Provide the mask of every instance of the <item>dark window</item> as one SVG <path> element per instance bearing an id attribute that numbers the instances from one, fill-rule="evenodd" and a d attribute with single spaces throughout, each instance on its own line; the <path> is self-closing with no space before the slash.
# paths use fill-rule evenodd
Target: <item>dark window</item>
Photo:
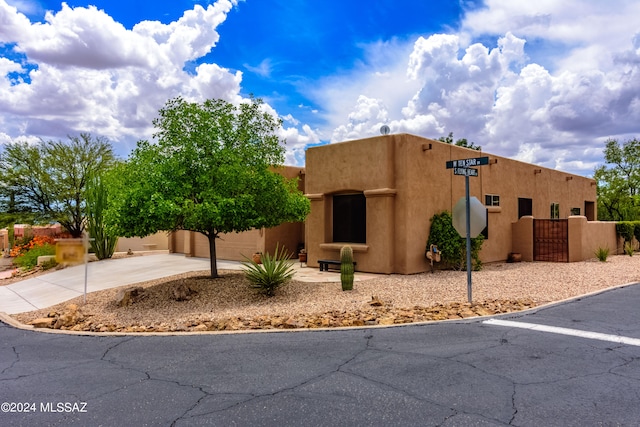
<path id="1" fill-rule="evenodd" d="M 485 197 L 485 205 L 488 206 L 500 206 L 500 197 L 501 196 L 497 195 L 486 194 Z"/>
<path id="2" fill-rule="evenodd" d="M 526 198 L 518 198 L 518 218 L 520 218 L 524 216 L 532 216 L 532 199 Z"/>
<path id="3" fill-rule="evenodd" d="M 366 243 L 366 199 L 363 193 L 355 194 L 333 195 L 333 242 Z"/>
<path id="4" fill-rule="evenodd" d="M 486 227 L 482 230 L 481 234 L 482 234 L 485 240 L 489 238 L 488 228 L 489 226 L 489 219 L 488 210 L 487 208 L 485 213 L 486 215 Z"/>
<path id="5" fill-rule="evenodd" d="M 571 215 L 574 216 L 580 216 L 581 214 L 581 209 L 579 208 L 571 208 Z"/>
<path id="6" fill-rule="evenodd" d="M 559 219 L 560 217 L 560 211 L 559 204 L 557 203 L 551 203 L 550 208 L 550 218 L 553 219 Z"/>

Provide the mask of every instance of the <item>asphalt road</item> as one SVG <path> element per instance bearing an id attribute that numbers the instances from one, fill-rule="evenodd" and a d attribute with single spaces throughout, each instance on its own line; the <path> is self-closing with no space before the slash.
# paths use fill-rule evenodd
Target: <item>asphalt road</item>
<path id="1" fill-rule="evenodd" d="M 640 285 L 633 285 L 543 309 L 533 313 L 496 317 L 500 319 L 604 334 L 588 338 L 487 323 L 486 319 L 388 328 L 285 333 L 179 336 L 129 336 L 123 337 L 71 336 L 19 330 L 0 323 L 0 426 L 194 426 L 203 425 L 226 426 L 460 426 L 479 425 L 555 426 L 640 425 Z M 606 341 L 601 337 L 625 337 L 626 343 Z"/>

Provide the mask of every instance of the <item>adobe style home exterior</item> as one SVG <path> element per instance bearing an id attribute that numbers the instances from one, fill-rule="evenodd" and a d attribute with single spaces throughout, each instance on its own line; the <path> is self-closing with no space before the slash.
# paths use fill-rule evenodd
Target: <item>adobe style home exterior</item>
<path id="1" fill-rule="evenodd" d="M 568 244 L 569 261 L 593 258 L 593 251 L 599 247 L 617 248 L 614 223 L 596 223 L 596 182 L 591 179 L 408 134 L 395 134 L 309 148 L 306 154 L 306 193 L 311 202 L 311 212 L 306 221 L 306 242 L 309 266 L 317 266 L 319 259 L 339 259 L 339 250 L 346 243 L 353 247 L 357 270 L 368 272 L 410 274 L 427 271 L 430 267 L 424 254 L 432 216 L 445 210 L 450 211 L 465 192 L 465 179 L 446 167 L 446 161 L 489 156 L 489 164 L 477 167 L 479 176 L 470 178 L 470 194 L 486 204 L 488 225 L 480 256 L 483 262 L 505 261 L 510 252 L 520 252 L 524 261 L 533 261 L 533 218 L 548 219 L 552 216 L 568 220 L 570 238 Z"/>
<path id="2" fill-rule="evenodd" d="M 465 179 L 446 167 L 447 161 L 488 156 L 490 164 L 478 167 L 478 177 L 470 177 L 470 195 L 487 205 L 488 226 L 480 255 L 482 262 L 505 261 L 511 252 L 520 252 L 524 261 L 534 261 L 534 223 L 536 219 L 564 218 L 568 224 L 567 262 L 593 258 L 597 247 L 617 248 L 615 224 L 597 222 L 595 180 L 408 134 L 394 134 L 309 148 L 306 154 L 306 169 L 289 167 L 278 169 L 287 177 L 300 176 L 300 188 L 311 201 L 311 212 L 304 223 L 288 223 L 275 228 L 223 235 L 217 242 L 218 257 L 222 259 L 242 260 L 255 252 L 273 252 L 277 243 L 295 253 L 302 244 L 307 250 L 308 267 L 318 267 L 318 259 L 338 260 L 340 248 L 346 244 L 352 246 L 358 272 L 412 274 L 430 270 L 425 251 L 432 216 L 445 210 L 450 211 L 465 192 Z M 192 256 L 209 257 L 207 239 L 198 233 L 182 231 L 170 234 L 169 250 Z"/>

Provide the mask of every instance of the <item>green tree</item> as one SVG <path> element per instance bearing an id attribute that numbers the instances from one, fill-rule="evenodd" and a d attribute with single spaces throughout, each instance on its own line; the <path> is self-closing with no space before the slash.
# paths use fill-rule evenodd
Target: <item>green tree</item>
<path id="1" fill-rule="evenodd" d="M 605 164 L 597 168 L 594 173 L 594 178 L 597 182 L 598 220 L 623 221 L 631 221 L 640 219 L 640 141 L 635 138 L 626 141 L 621 144 L 615 139 L 608 139 L 604 150 Z"/>
<path id="2" fill-rule="evenodd" d="M 69 141 L 41 141 L 35 144 L 20 142 L 7 144 L 0 156 L 0 211 L 9 214 L 13 217 L 29 218 L 30 222 L 47 221 L 57 221 L 75 237 L 81 236 L 85 223 L 85 191 L 88 175 L 104 170 L 113 162 L 114 157 L 111 145 L 105 138 L 94 138 L 89 134 L 82 134 L 78 137 L 69 137 Z"/>
<path id="3" fill-rule="evenodd" d="M 303 220 L 309 212 L 309 201 L 297 188 L 297 179 L 288 180 L 273 170 L 284 162 L 284 149 L 275 133 L 282 123 L 263 110 L 263 101 L 253 98 L 237 107 L 223 100 L 208 100 L 201 103 L 188 102 L 179 97 L 168 101 L 155 121 L 157 144 L 141 140 L 126 163 L 116 168 L 119 185 L 114 186 L 114 203 L 109 209 L 109 221 L 116 226 L 121 236 L 145 236 L 158 231 L 192 230 L 208 237 L 211 262 L 211 277 L 218 277 L 216 255 L 216 239 L 221 233 L 246 231 L 253 228 L 270 227 L 286 222 Z"/>
<path id="4" fill-rule="evenodd" d="M 455 144 L 454 143 L 453 132 L 451 132 L 445 137 L 441 137 L 437 140 L 443 142 L 451 144 L 480 151 L 482 146 L 477 145 L 473 142 L 468 142 L 466 138 L 462 138 L 455 141 Z"/>

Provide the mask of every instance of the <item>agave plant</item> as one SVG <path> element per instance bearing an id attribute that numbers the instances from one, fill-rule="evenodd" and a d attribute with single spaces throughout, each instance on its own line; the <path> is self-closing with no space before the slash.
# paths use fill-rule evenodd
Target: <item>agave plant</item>
<path id="1" fill-rule="evenodd" d="M 267 296 L 274 296 L 277 288 L 289 281 L 294 275 L 293 262 L 291 259 L 291 254 L 287 253 L 284 249 L 277 246 L 273 255 L 264 252 L 261 258 L 261 265 L 246 256 L 246 260 L 243 264 L 245 268 L 245 276 L 250 283 L 250 287 L 255 288 Z"/>

